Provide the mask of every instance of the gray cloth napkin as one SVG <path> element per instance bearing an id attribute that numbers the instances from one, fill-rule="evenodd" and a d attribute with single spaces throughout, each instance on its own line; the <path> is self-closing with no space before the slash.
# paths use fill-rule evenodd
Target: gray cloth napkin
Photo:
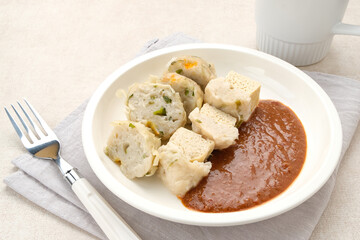
<path id="1" fill-rule="evenodd" d="M 151 216 L 132 207 L 113 195 L 97 178 L 88 164 L 82 149 L 81 134 L 81 125 L 83 113 L 86 106 L 86 101 L 66 118 L 54 129 L 62 144 L 62 156 L 79 170 L 114 208 L 143 239 L 167 239 L 171 240 L 190 239 L 308 239 L 319 220 L 328 202 L 335 183 L 336 170 L 326 184 L 310 199 L 294 209 L 279 216 L 260 222 L 240 226 L 226 227 L 204 227 L 185 225 L 164 220 Z M 13 164 L 20 169 L 3 180 L 8 186 L 28 199 L 52 213 L 70 222 L 101 239 L 107 239 L 103 233 L 74 194 L 69 186 L 61 177 L 56 165 L 51 162 L 36 159 L 27 153 L 13 160 Z M 344 134 L 341 158 L 349 146 L 360 117 L 360 82 L 343 77 L 313 72 L 307 72 L 327 93 L 335 104 L 340 116 Z M 147 43 L 139 55 L 158 49 L 178 44 L 198 42 L 199 41 L 178 33 L 161 40 L 157 39 Z"/>

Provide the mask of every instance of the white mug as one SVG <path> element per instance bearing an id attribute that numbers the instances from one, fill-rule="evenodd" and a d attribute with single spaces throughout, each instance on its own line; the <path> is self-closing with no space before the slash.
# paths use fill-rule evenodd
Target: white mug
<path id="1" fill-rule="evenodd" d="M 341 23 L 343 17 L 349 0 L 256 0 L 255 9 L 257 32 L 256 40 L 258 49 L 265 52 L 278 57 L 296 66 L 303 66 L 315 63 L 323 59 L 326 55 L 330 47 L 334 34 L 356 35 L 360 36 L 360 26 L 352 25 Z"/>

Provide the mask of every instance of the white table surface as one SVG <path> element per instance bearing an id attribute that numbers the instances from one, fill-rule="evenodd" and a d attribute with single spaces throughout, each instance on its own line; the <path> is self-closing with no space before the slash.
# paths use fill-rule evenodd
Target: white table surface
<path id="1" fill-rule="evenodd" d="M 91 95 L 104 78 L 120 66 L 133 58 L 146 41 L 157 37 L 161 38 L 176 32 L 182 32 L 206 42 L 233 44 L 251 48 L 255 48 L 254 0 L 198 1 L 183 0 L 179 1 L 160 0 L 156 1 L 110 1 L 65 1 L 10 1 L 4 0 L 0 4 L 0 103 L 7 106 L 24 96 L 34 105 L 52 127 L 56 126 L 60 121 Z M 311 239 L 360 239 L 360 158 L 360 127 L 358 127 L 352 143 L 343 160 L 339 171 L 336 185 L 329 204 L 314 232 Z M 13 191 L 1 183 L 0 190 L 0 239 L 78 239 L 96 239 L 90 235 L 42 209 Z M 336 36 L 328 56 L 321 62 L 301 69 L 346 76 L 360 81 L 360 37 L 344 36 Z M 9 162 L 24 151 L 3 111 L 0 115 L 0 175 L 2 179 L 17 169 Z M 360 0 L 350 0 L 344 21 L 348 23 L 360 24 Z"/>

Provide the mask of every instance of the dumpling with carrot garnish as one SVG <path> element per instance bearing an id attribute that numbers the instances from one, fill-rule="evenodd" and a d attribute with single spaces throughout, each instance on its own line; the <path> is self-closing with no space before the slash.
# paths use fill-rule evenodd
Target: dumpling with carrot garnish
<path id="1" fill-rule="evenodd" d="M 180 57 L 176 57 L 172 58 L 168 64 L 168 72 L 175 72 L 182 75 L 187 77 L 193 80 L 198 84 L 204 89 L 210 80 L 216 78 L 216 72 L 213 64 L 208 63 L 200 57 L 192 56 L 184 56 Z"/>

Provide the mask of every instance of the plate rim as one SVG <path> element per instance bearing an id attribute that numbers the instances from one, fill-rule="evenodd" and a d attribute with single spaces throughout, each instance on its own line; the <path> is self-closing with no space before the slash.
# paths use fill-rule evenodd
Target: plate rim
<path id="1" fill-rule="evenodd" d="M 204 43 L 192 43 L 190 44 L 184 44 L 168 47 L 153 51 L 137 57 L 121 66 L 111 74 L 100 84 L 91 97 L 86 107 L 83 118 L 82 125 L 82 142 L 86 158 L 91 168 L 102 183 L 116 196 L 137 209 L 154 216 L 171 221 L 190 225 L 209 226 L 228 226 L 239 225 L 256 222 L 274 217 L 292 209 L 300 205 L 311 197 L 325 184 L 332 174 L 339 162 L 342 146 L 342 127 L 338 113 L 333 103 L 330 98 L 326 93 L 312 78 L 296 67 L 278 58 L 254 49 L 238 46 L 226 44 Z M 330 144 L 329 148 L 334 150 L 331 151 L 332 155 L 327 154 L 326 158 L 330 158 L 331 165 L 326 166 L 332 170 L 321 176 L 317 173 L 308 184 L 308 188 L 302 187 L 303 190 L 290 196 L 289 201 L 283 204 L 280 210 L 268 211 L 265 215 L 255 210 L 253 216 L 241 220 L 236 219 L 236 215 L 241 215 L 242 211 L 226 213 L 206 213 L 194 211 L 188 212 L 185 217 L 182 217 L 182 211 L 165 207 L 143 198 L 139 201 L 133 201 L 134 196 L 138 198 L 138 195 L 124 187 L 119 188 L 119 185 L 115 190 L 113 183 L 116 179 L 111 175 L 104 176 L 106 168 L 101 164 L 101 160 L 98 156 L 94 146 L 90 140 L 93 138 L 91 129 L 94 115 L 97 105 L 103 94 L 114 81 L 127 71 L 133 67 L 152 58 L 168 53 L 193 49 L 213 49 L 230 50 L 250 54 L 272 62 L 292 72 L 301 78 L 320 96 L 327 114 L 332 116 L 329 121 L 331 131 L 330 134 L 336 136 Z M 94 158 L 98 158 L 100 162 L 96 162 Z M 309 184 L 317 180 L 315 185 Z M 123 191 L 123 195 L 118 193 Z M 245 211 L 254 210 L 254 208 Z"/>

